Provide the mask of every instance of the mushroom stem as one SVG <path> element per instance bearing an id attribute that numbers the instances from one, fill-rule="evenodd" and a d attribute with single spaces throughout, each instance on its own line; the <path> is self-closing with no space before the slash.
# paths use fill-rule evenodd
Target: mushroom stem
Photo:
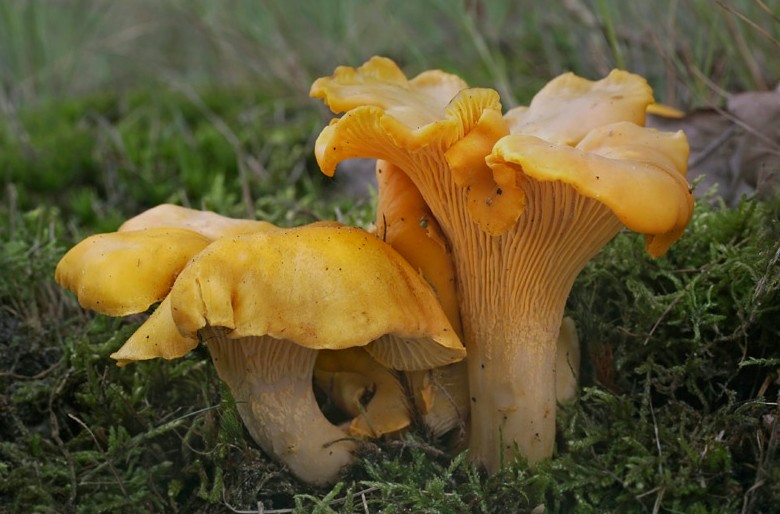
<path id="1" fill-rule="evenodd" d="M 501 236 L 491 237 L 480 230 L 472 223 L 442 223 L 449 238 L 460 242 L 453 249 L 460 289 L 461 309 L 468 359 L 471 413 L 470 455 L 492 472 L 515 456 L 515 445 L 531 465 L 552 455 L 555 432 L 556 397 L 556 348 L 566 301 L 575 278 L 582 268 L 620 229 L 620 223 L 610 210 L 595 200 L 578 195 L 572 187 L 559 182 L 540 182 L 525 180 L 523 186 L 526 197 L 526 209 L 511 229 Z M 483 253 L 473 252 L 474 247 L 489 249 Z"/>
<path id="2" fill-rule="evenodd" d="M 480 335 L 475 335 L 480 344 L 469 348 L 468 364 L 471 401 L 471 420 L 469 449 L 471 459 L 483 465 L 491 474 L 515 458 L 515 447 L 531 465 L 552 455 L 555 436 L 556 397 L 555 392 L 555 334 L 546 329 L 548 324 L 536 322 L 519 328 L 514 335 L 498 331 L 484 334 L 484 326 L 474 328 Z"/>
<path id="3" fill-rule="evenodd" d="M 219 328 L 206 328 L 201 331 L 220 377 L 229 387 L 235 398 L 239 414 L 252 437 L 263 450 L 286 465 L 294 475 L 306 482 L 318 485 L 325 485 L 335 482 L 341 469 L 353 461 L 357 443 L 346 439 L 347 434 L 327 420 L 319 408 L 313 393 L 312 374 L 318 351 L 267 336 L 253 336 L 230 340 L 227 330 Z"/>

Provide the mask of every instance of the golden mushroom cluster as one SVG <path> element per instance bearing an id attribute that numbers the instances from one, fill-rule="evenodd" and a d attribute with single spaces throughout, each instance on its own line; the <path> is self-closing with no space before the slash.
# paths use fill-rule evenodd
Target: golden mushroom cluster
<path id="1" fill-rule="evenodd" d="M 642 77 L 618 70 L 595 82 L 567 73 L 549 82 L 528 105 L 503 112 L 498 94 L 492 89 L 471 88 L 457 76 L 430 70 L 410 79 L 389 59 L 374 57 L 358 68 L 341 67 L 314 82 L 310 93 L 339 114 L 320 134 L 314 152 L 323 172 L 331 176 L 340 160 L 357 157 L 377 158 L 378 197 L 375 228 L 371 232 L 328 221 L 289 229 L 170 205 L 158 206 L 126 222 L 117 232 L 92 236 L 71 249 L 57 266 L 56 281 L 76 293 L 82 306 L 114 317 L 143 312 L 158 303 L 152 314 L 112 357 L 121 365 L 144 359 L 181 357 L 200 344 L 206 344 L 219 375 L 232 391 L 245 426 L 258 445 L 303 481 L 322 485 L 334 482 L 364 439 L 399 433 L 420 419 L 435 436 L 451 435 L 452 448 L 468 448 L 471 459 L 493 472 L 517 452 L 532 464 L 553 455 L 556 404 L 576 395 L 580 355 L 576 330 L 563 311 L 573 281 L 587 262 L 624 227 L 645 235 L 647 253 L 660 257 L 682 234 L 693 211 L 693 198 L 685 178 L 688 148 L 684 135 L 644 128 L 646 111 L 654 105 L 651 89 Z M 346 422 L 333 424 L 323 413 L 315 388 L 345 415 Z"/>

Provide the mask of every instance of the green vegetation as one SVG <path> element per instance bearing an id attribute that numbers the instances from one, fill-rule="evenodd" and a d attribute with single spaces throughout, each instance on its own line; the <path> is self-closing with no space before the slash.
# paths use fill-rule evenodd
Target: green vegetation
<path id="1" fill-rule="evenodd" d="M 457 72 L 471 84 L 497 87 L 507 104 L 524 100 L 553 76 L 570 70 L 589 77 L 601 76 L 617 65 L 649 77 L 661 100 L 681 106 L 716 103 L 722 92 L 768 88 L 780 77 L 780 63 L 776 57 L 780 35 L 777 0 L 739 0 L 719 2 L 708 0 L 629 2 L 618 0 L 568 0 L 551 9 L 533 0 L 434 0 L 427 2 L 393 2 L 389 0 L 331 0 L 315 2 L 304 0 L 234 0 L 224 9 L 209 0 L 138 0 L 130 3 L 117 0 L 66 0 L 53 4 L 45 0 L 0 3 L 0 81 L 6 102 L 27 104 L 54 97 L 78 95 L 97 90 L 125 90 L 154 81 L 174 88 L 186 84 L 223 87 L 249 84 L 276 95 L 303 99 L 313 79 L 342 64 L 358 64 L 376 53 L 392 57 L 411 74 L 434 67 Z"/>
<path id="2" fill-rule="evenodd" d="M 491 478 L 470 466 L 465 455 L 448 456 L 422 431 L 367 447 L 361 461 L 330 491 L 305 487 L 260 453 L 246 433 L 203 348 L 173 362 L 149 361 L 118 369 L 109 357 L 139 324 L 141 316 L 118 320 L 86 313 L 52 281 L 55 263 L 74 242 L 93 232 L 114 230 L 122 220 L 158 203 L 171 202 L 290 225 L 331 218 L 366 227 L 373 216 L 370 200 L 334 193 L 334 183 L 317 172 L 311 144 L 327 118 L 305 99 L 309 80 L 341 63 L 355 64 L 375 52 L 394 56 L 412 73 L 433 66 L 460 72 L 470 83 L 497 86 L 507 97 L 523 101 L 546 79 L 568 68 L 591 77 L 618 63 L 648 76 L 662 98 L 679 105 L 717 103 L 721 89 L 752 89 L 780 78 L 778 1 L 707 2 L 568 2 L 564 10 L 531 9 L 526 3 L 432 2 L 412 14 L 412 3 L 304 2 L 289 11 L 273 0 L 263 12 L 240 0 L 232 11 L 216 11 L 211 2 L 137 2 L 163 22 L 142 24 L 128 3 L 74 0 L 49 8 L 37 0 L 0 6 L 0 171 L 3 183 L 0 228 L 0 512 L 211 512 L 295 509 L 300 512 L 540 512 L 540 504 L 549 512 L 768 512 L 780 505 L 780 386 L 780 203 L 746 201 L 733 210 L 702 200 L 684 237 L 661 260 L 646 258 L 639 235 L 621 233 L 582 273 L 568 302 L 586 352 L 581 398 L 560 410 L 556 458 L 532 470 L 516 461 Z M 80 22 L 82 33 L 64 31 L 64 15 Z"/>

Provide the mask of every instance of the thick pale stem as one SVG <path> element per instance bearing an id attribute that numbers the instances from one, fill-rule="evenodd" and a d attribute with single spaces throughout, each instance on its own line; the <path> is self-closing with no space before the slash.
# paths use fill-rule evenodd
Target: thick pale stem
<path id="1" fill-rule="evenodd" d="M 597 201 L 580 196 L 569 186 L 557 182 L 543 183 L 528 181 L 523 185 L 526 196 L 526 208 L 514 226 L 505 234 L 495 237 L 485 234 L 470 220 L 453 216 L 440 216 L 450 222 L 442 224 L 452 245 L 457 274 L 465 343 L 467 347 L 471 409 L 470 456 L 492 472 L 515 457 L 515 445 L 531 465 L 552 455 L 555 436 L 556 390 L 556 346 L 566 301 L 574 280 L 587 261 L 616 234 L 621 225 L 611 212 Z"/>
<path id="2" fill-rule="evenodd" d="M 240 416 L 253 438 L 263 450 L 288 467 L 293 474 L 302 480 L 317 485 L 325 485 L 335 482 L 341 469 L 353 461 L 356 444 L 348 440 L 345 432 L 330 423 L 321 412 L 313 394 L 312 375 L 317 352 L 284 340 L 278 340 L 268 337 L 249 337 L 229 340 L 220 329 L 206 329 L 203 334 L 220 377 L 230 388 L 235 398 Z"/>
<path id="3" fill-rule="evenodd" d="M 489 328 L 480 323 L 467 329 L 479 343 L 469 347 L 468 359 L 471 411 L 470 456 L 493 473 L 516 456 L 515 447 L 532 464 L 552 455 L 555 433 L 556 399 L 556 374 L 555 363 L 557 334 L 560 321 L 559 316 L 556 322 L 525 318 L 518 327 L 516 323 L 507 333 L 507 325 Z"/>

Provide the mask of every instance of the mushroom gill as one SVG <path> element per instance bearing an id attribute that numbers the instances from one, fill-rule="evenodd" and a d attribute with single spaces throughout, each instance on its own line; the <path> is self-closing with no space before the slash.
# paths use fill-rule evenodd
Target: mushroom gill
<path id="1" fill-rule="evenodd" d="M 432 287 L 450 322 L 458 334 L 462 336 L 454 265 L 451 251 L 438 223 L 411 179 L 399 168 L 390 162 L 378 159 L 376 166 L 378 190 L 376 213 L 376 233 L 410 263 Z M 407 372 L 406 376 L 417 412 L 422 422 L 435 438 L 441 438 L 449 433 L 455 432 L 449 439 L 451 446 L 461 449 L 467 436 L 466 423 L 469 415 L 468 380 L 465 360 L 450 365 L 424 370 Z"/>

